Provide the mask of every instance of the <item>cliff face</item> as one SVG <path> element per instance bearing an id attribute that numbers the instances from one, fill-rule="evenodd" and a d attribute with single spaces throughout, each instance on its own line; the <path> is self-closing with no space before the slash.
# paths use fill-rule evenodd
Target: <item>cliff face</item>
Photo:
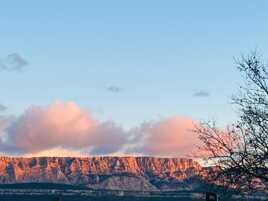
<path id="1" fill-rule="evenodd" d="M 198 163 L 190 159 L 164 158 L 142 157 L 103 157 L 81 158 L 69 158 L 51 157 L 29 158 L 20 158 L 0 157 L 0 183 L 36 182 L 45 182 L 62 183 L 80 185 L 86 185 L 92 188 L 103 189 L 141 190 L 150 190 L 167 189 L 181 187 L 183 181 L 197 175 L 202 168 Z"/>

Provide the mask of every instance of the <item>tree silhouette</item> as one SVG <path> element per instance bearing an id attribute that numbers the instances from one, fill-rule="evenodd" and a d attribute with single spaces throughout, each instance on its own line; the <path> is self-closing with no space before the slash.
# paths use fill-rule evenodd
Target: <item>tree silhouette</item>
<path id="1" fill-rule="evenodd" d="M 232 102 L 238 107 L 239 115 L 239 120 L 232 125 L 224 129 L 221 129 L 216 126 L 215 122 L 207 122 L 196 128 L 196 131 L 199 135 L 199 137 L 203 144 L 202 148 L 207 155 L 207 159 L 217 165 L 217 168 L 212 168 L 208 178 L 221 184 L 235 187 L 239 187 L 243 190 L 247 190 L 255 188 L 267 189 L 265 183 L 268 183 L 268 85 L 268 67 L 257 53 L 253 52 L 236 60 L 237 66 L 245 81 L 245 85 L 240 87 L 239 93 L 232 98 Z"/>

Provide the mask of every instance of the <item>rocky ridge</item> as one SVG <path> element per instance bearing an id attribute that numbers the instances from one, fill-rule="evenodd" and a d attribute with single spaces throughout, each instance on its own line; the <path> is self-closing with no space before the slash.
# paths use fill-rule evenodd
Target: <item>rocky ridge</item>
<path id="1" fill-rule="evenodd" d="M 88 158 L 66 157 L 42 157 L 26 158 L 0 157 L 0 183 L 4 184 L 13 183 L 38 182 L 39 183 L 60 183 L 78 185 L 84 185 L 91 188 L 100 189 L 125 190 L 137 190 L 142 191 L 181 189 L 189 189 L 193 188 L 193 182 L 189 186 L 189 179 L 196 178 L 196 175 L 204 168 L 195 161 L 191 159 L 179 158 L 165 158 L 143 157 L 92 157 Z"/>

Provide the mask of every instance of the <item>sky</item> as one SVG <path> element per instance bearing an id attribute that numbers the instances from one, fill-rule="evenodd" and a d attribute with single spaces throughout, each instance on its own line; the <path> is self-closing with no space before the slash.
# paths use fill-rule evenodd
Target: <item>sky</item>
<path id="1" fill-rule="evenodd" d="M 125 153 L 134 153 L 163 155 L 186 154 L 181 149 L 189 151 L 186 144 L 182 146 L 182 140 L 191 119 L 196 122 L 203 120 L 216 120 L 221 127 L 237 120 L 237 111 L 230 103 L 232 94 L 236 93 L 239 86 L 243 81 L 234 64 L 234 58 L 256 49 L 264 55 L 268 55 L 267 38 L 268 2 L 263 0 L 253 1 L 238 0 L 212 1 L 207 0 L 199 1 L 188 0 L 166 1 L 81 1 L 31 1 L 10 1 L 1 2 L 0 15 L 0 85 L 1 89 L 0 106 L 2 137 L 0 136 L 0 145 L 4 153 L 19 153 L 28 154 L 54 150 L 65 153 L 66 149 L 75 153 L 90 149 L 90 153 L 102 154 L 111 153 L 122 153 L 122 145 Z M 40 135 L 46 139 L 48 134 L 52 139 L 43 145 L 39 140 Z M 77 133 L 82 136 L 76 143 L 72 143 L 73 137 Z M 115 147 L 108 145 L 107 139 L 113 139 Z M 165 146 L 174 141 L 174 149 Z M 55 120 L 53 116 L 58 116 L 61 121 Z M 113 133 L 108 138 L 106 133 Z M 72 119 L 71 126 L 66 129 Z M 89 141 L 85 145 L 82 141 Z"/>

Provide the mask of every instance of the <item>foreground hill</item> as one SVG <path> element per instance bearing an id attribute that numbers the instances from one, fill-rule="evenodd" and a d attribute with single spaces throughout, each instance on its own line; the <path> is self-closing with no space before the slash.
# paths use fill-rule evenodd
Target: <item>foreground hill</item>
<path id="1" fill-rule="evenodd" d="M 60 183 L 84 186 L 95 189 L 126 190 L 148 191 L 167 190 L 195 190 L 201 187 L 204 182 L 196 176 L 203 169 L 198 163 L 190 159 L 168 158 L 138 157 L 90 157 L 92 158 L 48 157 L 20 158 L 0 157 L 0 184 L 21 183 L 30 183 L 34 182 L 41 183 Z"/>

